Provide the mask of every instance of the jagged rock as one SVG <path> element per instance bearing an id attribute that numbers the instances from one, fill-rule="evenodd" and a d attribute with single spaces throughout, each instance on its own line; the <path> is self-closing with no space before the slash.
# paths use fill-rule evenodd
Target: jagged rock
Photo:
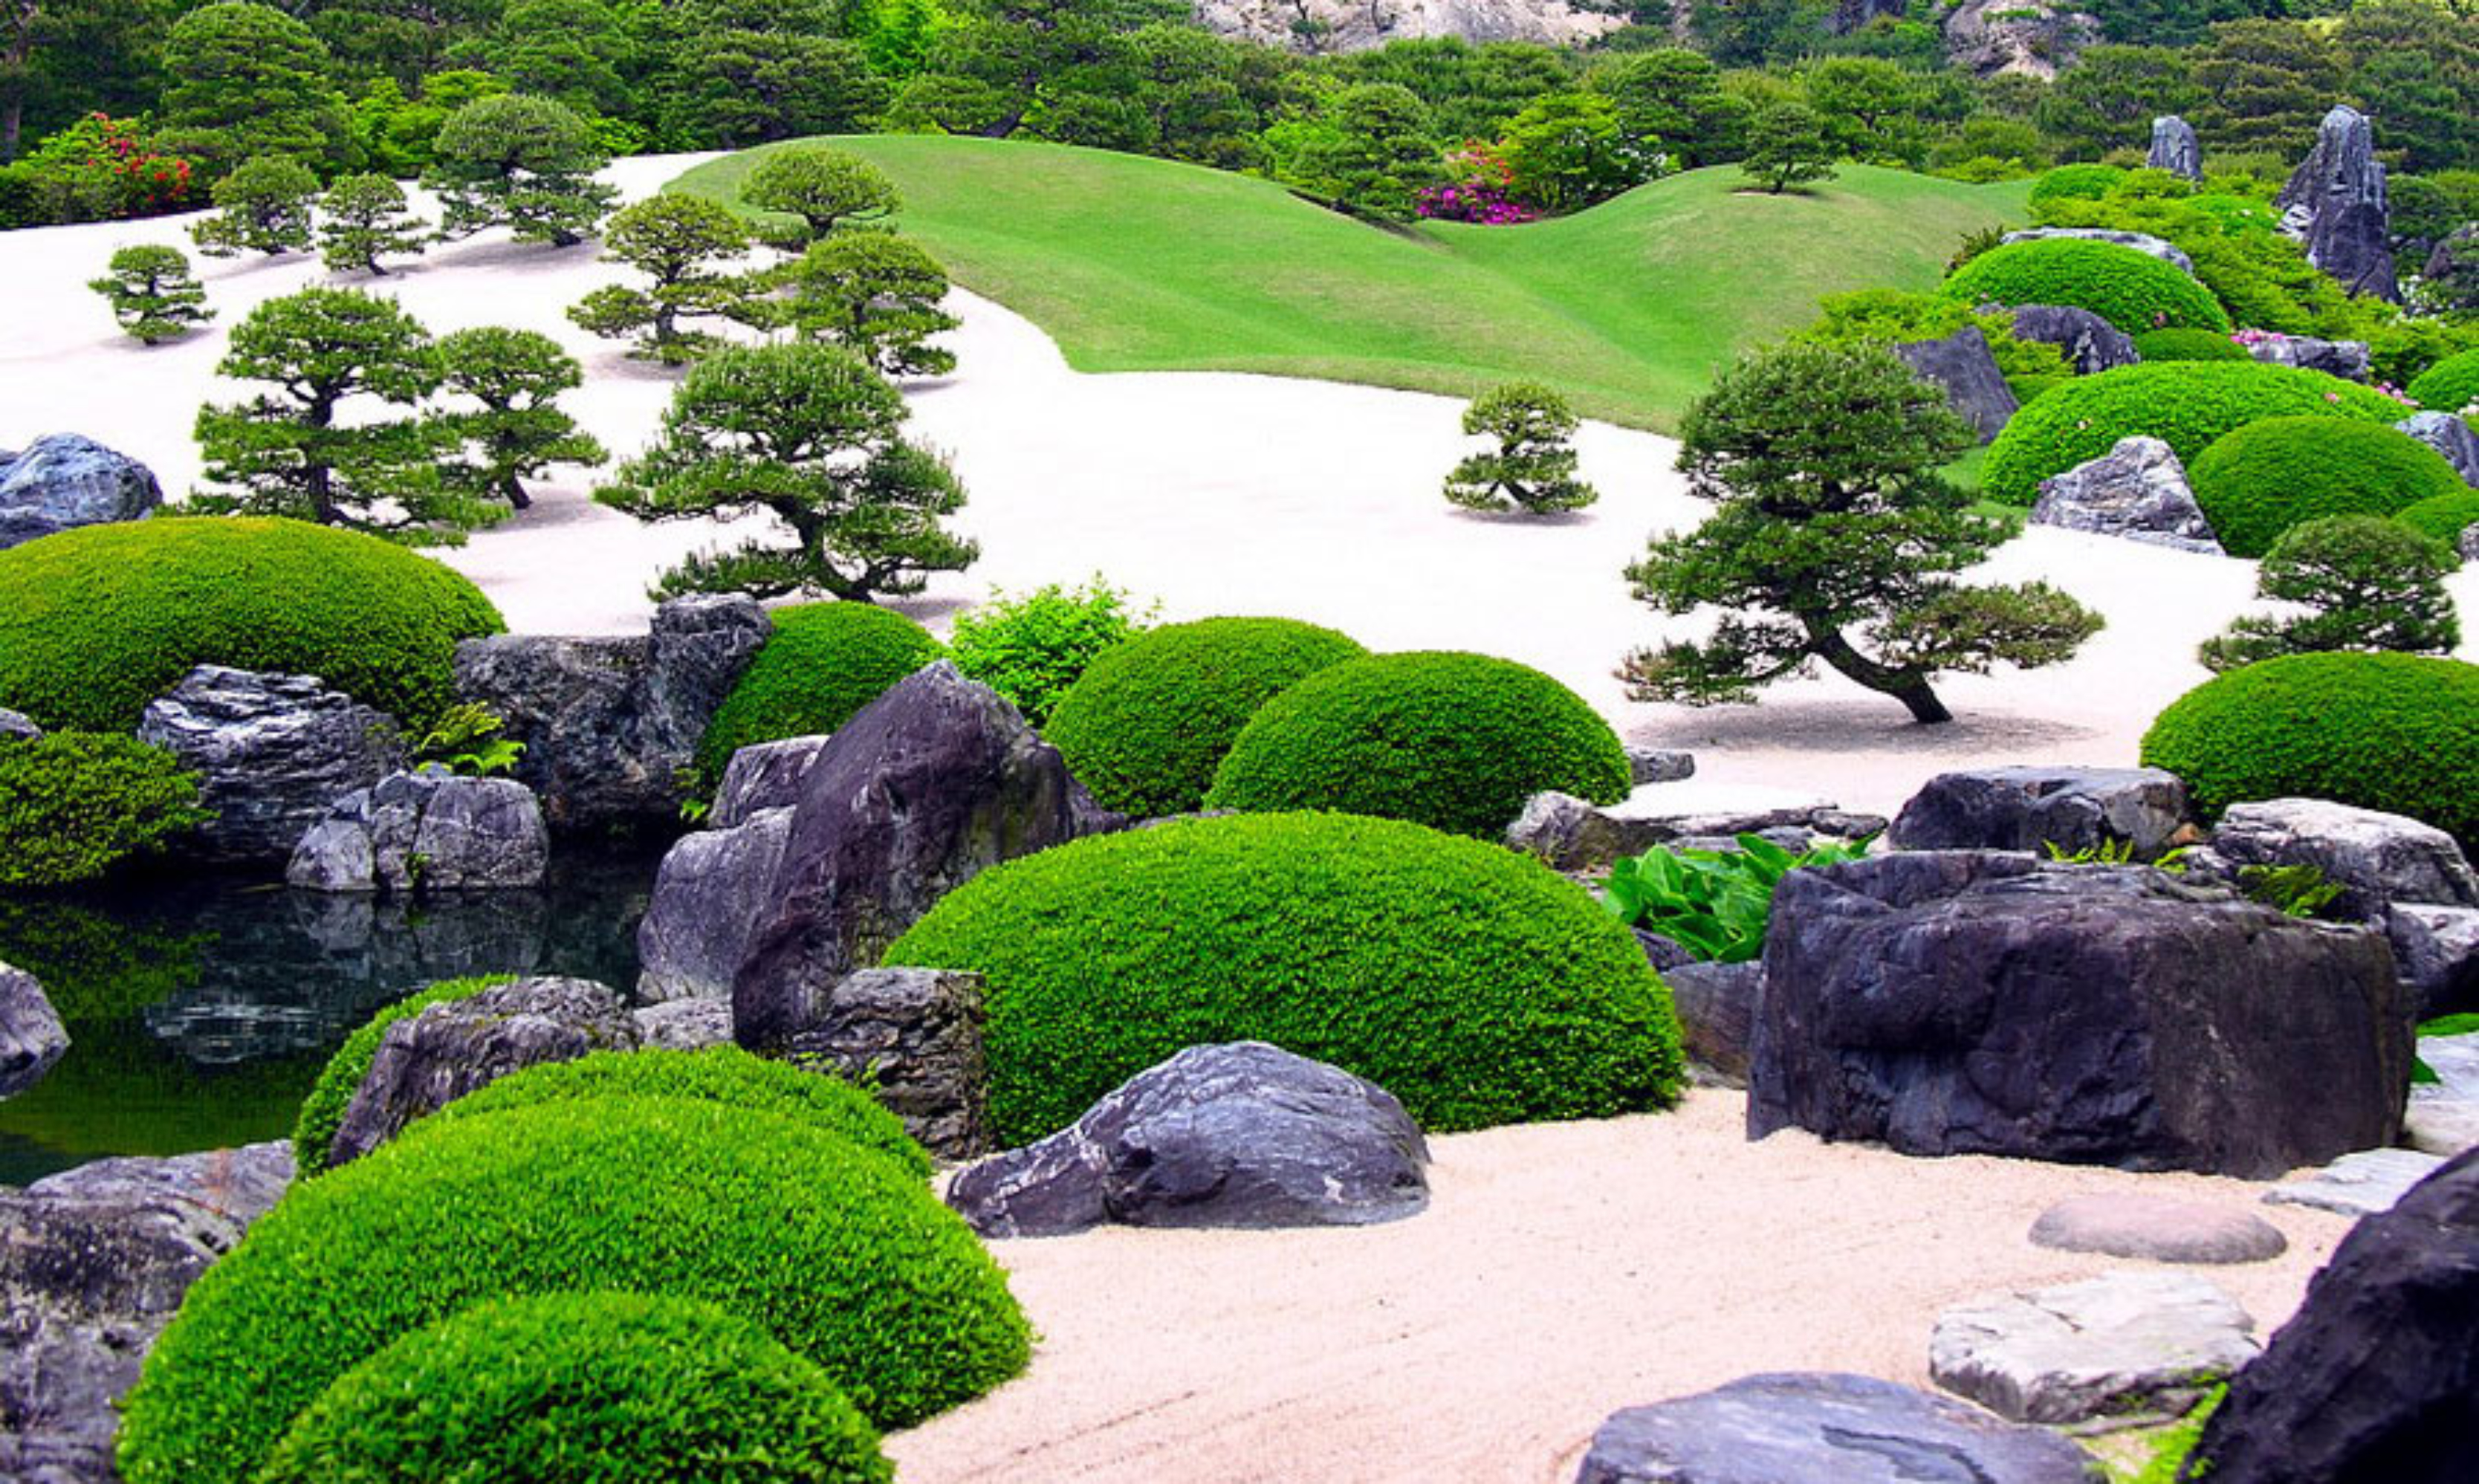
<path id="1" fill-rule="evenodd" d="M 93 525 L 144 519 L 162 505 L 163 495 L 155 475 L 143 465 L 76 433 L 42 435 L 20 453 L 0 450 L 0 550 L 64 530 Z"/>
<path id="2" fill-rule="evenodd" d="M 487 705 L 503 719 L 503 735 L 525 746 L 512 776 L 535 791 L 553 832 L 652 831 L 676 826 L 682 798 L 679 780 L 714 712 L 773 627 L 754 601 L 741 596 L 692 595 L 661 603 L 645 638 L 577 638 L 502 634 L 462 642 L 454 655 L 458 687 L 465 698 Z"/>
<path id="3" fill-rule="evenodd" d="M 754 929 L 773 900 L 771 894 L 790 832 L 793 809 L 776 808 L 756 812 L 735 828 L 694 832 L 676 842 L 661 861 L 649 907 L 637 932 L 641 970 L 637 987 L 639 999 L 653 1001 L 703 998 L 728 1000 L 735 972 L 748 953 Z"/>
<path id="4" fill-rule="evenodd" d="M 730 757 L 704 823 L 711 830 L 729 830 L 745 823 L 759 812 L 791 807 L 798 803 L 801 784 L 829 739 L 824 735 L 811 735 L 752 745 L 738 750 Z"/>
<path id="5" fill-rule="evenodd" d="M 2386 167 L 2375 156 L 2371 124 L 2365 116 L 2344 105 L 2336 105 L 2322 119 L 2314 146 L 2276 198 L 2282 232 L 2302 242 L 2310 262 L 2354 294 L 2367 294 L 2397 303 L 2400 295 L 2392 254 Z"/>
<path id="6" fill-rule="evenodd" d="M 1972 425 L 1983 445 L 1993 440 L 2020 406 L 1996 364 L 1984 333 L 1978 325 L 1967 325 L 1942 340 L 1898 344 L 1893 348 L 1918 378 L 1944 388 L 1953 410 Z"/>
<path id="7" fill-rule="evenodd" d="M 209 665 L 194 668 L 169 694 L 147 704 L 137 734 L 141 740 L 168 749 L 200 779 L 200 804 L 217 817 L 175 842 L 173 849 L 208 861 L 229 864 L 281 864 L 289 860 L 305 831 L 324 817 L 340 796 L 373 785 L 405 764 L 401 745 L 391 718 L 308 677 L 263 674 Z"/>
<path id="8" fill-rule="evenodd" d="M 805 776 L 778 870 L 731 989 L 737 1033 L 743 1044 L 760 1048 L 779 1039 L 811 993 L 870 963 L 941 898 L 987 867 L 1121 824 L 1097 806 L 1059 755 L 1005 700 L 940 660 L 889 688 L 836 731 Z"/>
<path id="9" fill-rule="evenodd" d="M 1763 964 L 1759 959 L 1734 963 L 1690 962 L 1662 970 L 1662 977 L 1670 990 L 1687 1056 L 1714 1086 L 1745 1087 L 1756 1008 L 1764 987 Z"/>
<path id="10" fill-rule="evenodd" d="M 2479 908 L 2398 903 L 2384 915 L 2384 923 L 2402 980 L 2415 991 L 2415 1018 L 2423 1021 L 2446 1014 L 2479 1011 Z"/>
<path id="11" fill-rule="evenodd" d="M 2274 1186 L 2263 1197 L 2266 1203 L 2295 1205 L 2356 1216 L 2369 1215 L 2390 1210 L 2411 1189 L 2445 1163 L 2441 1157 L 2401 1148 L 2368 1148 L 2341 1156 L 2305 1178 Z"/>
<path id="12" fill-rule="evenodd" d="M 1696 759 L 1692 752 L 1677 750 L 1649 748 L 1628 745 L 1625 750 L 1629 764 L 1631 781 L 1638 786 L 1660 782 L 1684 780 L 1695 776 Z"/>
<path id="13" fill-rule="evenodd" d="M 2084 49 L 2101 38 L 2101 28 L 2095 17 L 2050 0 L 1964 0 L 1944 15 L 1944 35 L 1948 56 L 1954 65 L 1983 77 L 2001 73 L 2017 73 L 2051 81 L 2060 69 L 2071 66 Z"/>
<path id="14" fill-rule="evenodd" d="M 1937 1318 L 1930 1341 L 1930 1375 L 1937 1385 L 2013 1420 L 2056 1425 L 2134 1415 L 2175 1417 L 2191 1410 L 2207 1388 L 2232 1374 L 2259 1352 L 2252 1318 L 2219 1287 L 2193 1274 L 2121 1270 L 2093 1279 L 2025 1292 L 1983 1296 L 1947 1309 Z"/>
<path id="15" fill-rule="evenodd" d="M 1580 45 L 1626 23 L 1625 13 L 1602 11 L 1561 0 L 1376 0 L 1372 3 L 1328 0 L 1196 0 L 1191 10 L 1196 23 L 1220 36 L 1312 54 L 1362 51 L 1400 39 L 1453 37 L 1475 42 L 1526 41 L 1557 46 Z"/>
<path id="16" fill-rule="evenodd" d="M 1107 1222 L 1137 1226 L 1265 1228 L 1368 1224 L 1414 1215 L 1427 1204 L 1426 1147 L 1418 1129 L 1393 1094 L 1347 1072 L 1259 1041 L 1192 1047 L 1121 1084 L 1065 1131 L 959 1171 L 946 1199 L 984 1237 L 1061 1236 Z"/>
<path id="17" fill-rule="evenodd" d="M 21 713 L 5 708 L 0 708 L 0 740 L 34 740 L 43 736 L 42 729 L 31 719 Z"/>
<path id="18" fill-rule="evenodd" d="M 2297 1314 L 2271 1338 L 2262 1357 L 2239 1372 L 2198 1441 L 2188 1477 L 2199 1477 L 2206 1463 L 2211 1484 L 2465 1484 L 2479 1476 L 2479 1154 L 2466 1154 L 2433 1173 L 2388 1212 L 2361 1219 L 2312 1281 Z"/>
<path id="19" fill-rule="evenodd" d="M 2177 115 L 2155 117 L 2146 163 L 2148 167 L 2164 170 L 2189 181 L 2200 181 L 2202 177 L 2200 141 L 2193 127 Z"/>
<path id="20" fill-rule="evenodd" d="M 641 1038 L 637 1024 L 612 989 L 589 980 L 535 977 L 498 985 L 466 998 L 442 1002 L 387 1027 L 369 1070 L 349 1102 L 328 1152 L 329 1166 L 345 1164 L 388 1141 L 416 1119 L 500 1077 L 531 1065 L 574 1060 L 596 1051 L 638 1049 Z"/>
<path id="21" fill-rule="evenodd" d="M 733 1043 L 732 1027 L 728 1003 L 717 998 L 677 1000 L 639 1008 L 632 1012 L 643 1049 L 694 1050 Z"/>
<path id="22" fill-rule="evenodd" d="M 2010 1422 L 1964 1403 L 1871 1377 L 1832 1373 L 1773 1373 L 1749 1376 L 1708 1392 L 1618 1412 L 1597 1430 L 1576 1476 L 1576 1484 L 2104 1484 L 2100 1467 L 2075 1444 L 2044 1428 Z"/>
<path id="23" fill-rule="evenodd" d="M 2380 922 L 2396 903 L 2479 908 L 2479 881 L 2454 838 L 2442 831 L 2409 817 L 2315 799 L 2287 798 L 2233 805 L 2225 811 L 2211 837 L 2210 868 L 2311 864 L 2342 890 L 2332 911 Z"/>
<path id="24" fill-rule="evenodd" d="M 1657 844 L 1683 845 L 1693 841 L 1731 840 L 1738 834 L 1799 829 L 1833 838 L 1857 839 L 1884 830 L 1883 818 L 1844 811 L 1833 806 L 1794 806 L 1736 813 L 1679 813 L 1658 790 L 1640 790 L 1625 803 L 1605 807 L 1552 790 L 1531 797 L 1503 838 L 1508 847 L 1536 856 L 1555 870 L 1572 873 L 1599 870 L 1623 856 L 1638 855 Z"/>
<path id="25" fill-rule="evenodd" d="M 2262 331 L 2246 342 L 2250 354 L 2259 362 L 2324 372 L 2346 380 L 2364 382 L 2368 376 L 2371 348 L 2364 342 L 2328 340 Z"/>
<path id="26" fill-rule="evenodd" d="M 2277 1227 L 2251 1213 L 2207 1204 L 2141 1194 L 2110 1192 L 2070 1198 L 2044 1211 L 2028 1233 L 2034 1246 L 2173 1264 L 2228 1265 L 2267 1261 L 2287 1250 L 2287 1239 Z"/>
<path id="27" fill-rule="evenodd" d="M 118 1477 L 112 1465 L 117 1401 L 137 1378 L 141 1362 L 193 1281 L 239 1241 L 249 1224 L 274 1205 L 293 1175 L 290 1143 L 279 1141 L 166 1159 L 128 1158 L 96 1161 L 15 1190 L 0 1190 L 0 1477 L 32 1484 L 107 1484 Z"/>
<path id="28" fill-rule="evenodd" d="M 2003 238 L 2004 243 L 2058 239 L 2066 239 L 2098 242 L 2130 248 L 2167 263 L 2191 275 L 2195 267 L 2187 254 L 2165 240 L 2152 235 L 2125 230 L 2103 228 L 2045 227 L 2011 231 Z"/>
<path id="29" fill-rule="evenodd" d="M 1699 961 L 1694 955 L 1669 936 L 1633 927 L 1632 931 L 1649 964 L 1666 977 L 1669 971 Z"/>
<path id="30" fill-rule="evenodd" d="M 983 1036 L 984 985 L 978 975 L 933 969 L 878 968 L 853 973 L 820 991 L 806 991 L 768 1022 L 768 1039 L 753 1042 L 749 1027 L 735 1016 L 735 1037 L 740 1043 L 833 1073 L 870 1089 L 879 1102 L 902 1119 L 912 1138 L 934 1155 L 951 1160 L 974 1159 L 993 1148 L 986 1119 L 987 1068 Z"/>
<path id="31" fill-rule="evenodd" d="M 1859 862 L 1790 873 L 1775 892 L 1751 1062 L 1750 1137 L 1797 1126 L 1830 1139 L 1878 1139 L 1905 1154 L 1979 1153 L 2262 1178 L 2396 1138 L 2410 1072 L 2410 1029 L 2388 946 L 2369 929 L 2302 920 L 2145 867 L 2063 866 L 2005 853 L 1902 852 Z"/>
<path id="32" fill-rule="evenodd" d="M 2193 551 L 2220 554 L 2223 550 L 2193 494 L 2175 451 L 2164 441 L 2138 435 L 2120 440 L 2108 453 L 2043 480 L 2030 519 L 2032 523 L 2119 537 Z"/>
<path id="33" fill-rule="evenodd" d="M 1950 772 L 1933 778 L 1903 806 L 1889 830 L 1889 844 L 1901 850 L 2000 850 L 2075 854 L 2121 844 L 2132 846 L 2135 859 L 2152 861 L 2173 846 L 2189 819 L 2185 785 L 2174 775 L 2160 769 L 2020 766 Z"/>
<path id="34" fill-rule="evenodd" d="M 2433 448 L 2460 473 L 2467 484 L 2479 488 L 2479 433 L 2474 433 L 2468 422 L 2454 414 L 2423 410 L 2393 425 Z"/>
<path id="35" fill-rule="evenodd" d="M 2018 339 L 2057 345 L 2077 375 L 2089 374 L 2140 362 L 2133 338 L 2094 312 L 2075 306 L 2026 305 L 2013 307 L 1981 305 L 1982 312 L 2006 312 L 2011 314 L 2013 332 Z"/>
<path id="36" fill-rule="evenodd" d="M 12 1096 L 36 1085 L 69 1047 L 68 1033 L 34 975 L 0 962 L 0 1099 Z"/>
<path id="37" fill-rule="evenodd" d="M 287 884 L 315 891 L 411 896 L 436 892 L 541 886 L 548 872 L 549 841 L 541 807 L 529 788 L 510 779 L 461 778 L 435 763 L 413 773 L 396 773 L 337 800 L 327 816 L 305 831 L 287 867 Z"/>

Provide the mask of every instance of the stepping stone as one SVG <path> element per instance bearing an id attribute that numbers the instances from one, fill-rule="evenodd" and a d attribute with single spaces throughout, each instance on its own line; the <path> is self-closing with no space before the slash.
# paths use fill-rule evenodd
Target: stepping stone
<path id="1" fill-rule="evenodd" d="M 2192 1274 L 2130 1270 L 2030 1292 L 1990 1295 L 1951 1308 L 1938 1318 L 1930 1343 L 1930 1374 L 1938 1385 L 2015 1421 L 2063 1425 L 2101 1416 L 2122 1418 L 2132 1414 L 2183 1415 L 2211 1384 L 2235 1372 L 2259 1352 L 2252 1318 L 2218 1286 Z"/>
<path id="2" fill-rule="evenodd" d="M 2071 1198 L 2046 1210 L 2031 1228 L 2030 1241 L 2041 1247 L 2166 1263 L 2218 1265 L 2261 1262 L 2281 1255 L 2287 1241 L 2279 1229 L 2253 1213 L 2213 1205 L 2130 1193 L 2103 1193 Z"/>
<path id="3" fill-rule="evenodd" d="M 2445 1162 L 2436 1155 L 2402 1149 L 2378 1149 L 2347 1154 L 2308 1178 L 2276 1186 L 2262 1197 L 2266 1203 L 2298 1205 L 2359 1216 L 2389 1211 L 2407 1190 Z"/>
<path id="4" fill-rule="evenodd" d="M 2457 1096 L 2431 1086 L 2414 1087 L 2406 1113 L 2404 1129 L 2406 1143 L 2419 1152 L 2446 1158 L 2479 1145 L 2479 1098 Z"/>

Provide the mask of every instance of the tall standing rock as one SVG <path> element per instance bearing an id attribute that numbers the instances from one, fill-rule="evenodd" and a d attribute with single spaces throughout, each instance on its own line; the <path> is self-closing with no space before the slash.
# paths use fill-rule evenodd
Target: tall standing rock
<path id="1" fill-rule="evenodd" d="M 1896 344 L 1894 350 L 1919 379 L 1937 385 L 1945 391 L 1953 410 L 1972 425 L 1981 445 L 1992 441 L 2019 408 L 2017 400 L 1999 369 L 1984 334 L 1978 325 L 1968 325 L 1942 340 Z"/>
<path id="2" fill-rule="evenodd" d="M 2316 144 L 2276 199 L 2283 233 L 2303 242 L 2309 261 L 2354 294 L 2365 294 L 2398 303 L 2400 295 L 2390 241 L 2390 215 L 2385 166 L 2375 157 L 2369 119 L 2344 104 L 2330 110 L 2319 127 Z"/>
<path id="3" fill-rule="evenodd" d="M 2151 141 L 2146 163 L 2148 167 L 2164 170 L 2190 181 L 2200 181 L 2202 177 L 2200 142 L 2195 129 L 2181 117 L 2173 115 L 2154 118 Z"/>
<path id="4" fill-rule="evenodd" d="M 325 817 L 338 798 L 373 785 L 405 762 L 392 719 L 310 677 L 264 674 L 209 665 L 193 669 L 170 693 L 147 704 L 138 731 L 139 739 L 171 751 L 183 766 L 200 776 L 200 805 L 217 817 L 181 840 L 176 849 L 217 864 L 282 866 L 289 861 L 305 832 Z"/>

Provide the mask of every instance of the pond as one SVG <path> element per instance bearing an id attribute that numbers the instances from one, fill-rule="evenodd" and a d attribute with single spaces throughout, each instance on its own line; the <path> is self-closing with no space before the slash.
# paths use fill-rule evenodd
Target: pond
<path id="1" fill-rule="evenodd" d="M 157 879 L 82 894 L 0 898 L 0 959 L 37 976 L 68 1029 L 72 1046 L 39 1084 L 0 1104 L 0 1185 L 18 1185 L 105 1155 L 180 1153 L 289 1137 L 299 1103 L 332 1049 L 381 1007 L 436 979 L 502 972 L 573 975 L 629 989 L 639 971 L 634 932 L 648 903 L 658 857 L 631 852 L 575 853 L 555 859 L 546 888 L 404 905 L 213 878 Z"/>

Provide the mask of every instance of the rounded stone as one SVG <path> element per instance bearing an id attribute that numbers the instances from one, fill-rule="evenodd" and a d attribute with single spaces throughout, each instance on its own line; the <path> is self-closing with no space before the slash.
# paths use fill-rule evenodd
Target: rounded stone
<path id="1" fill-rule="evenodd" d="M 2109 1193 L 2076 1197 L 2052 1206 L 2036 1219 L 2029 1236 L 2033 1243 L 2043 1247 L 2168 1263 L 2224 1265 L 2266 1261 L 2287 1250 L 2287 1239 L 2275 1226 L 2251 1213 L 2194 1202 L 2136 1194 Z"/>

